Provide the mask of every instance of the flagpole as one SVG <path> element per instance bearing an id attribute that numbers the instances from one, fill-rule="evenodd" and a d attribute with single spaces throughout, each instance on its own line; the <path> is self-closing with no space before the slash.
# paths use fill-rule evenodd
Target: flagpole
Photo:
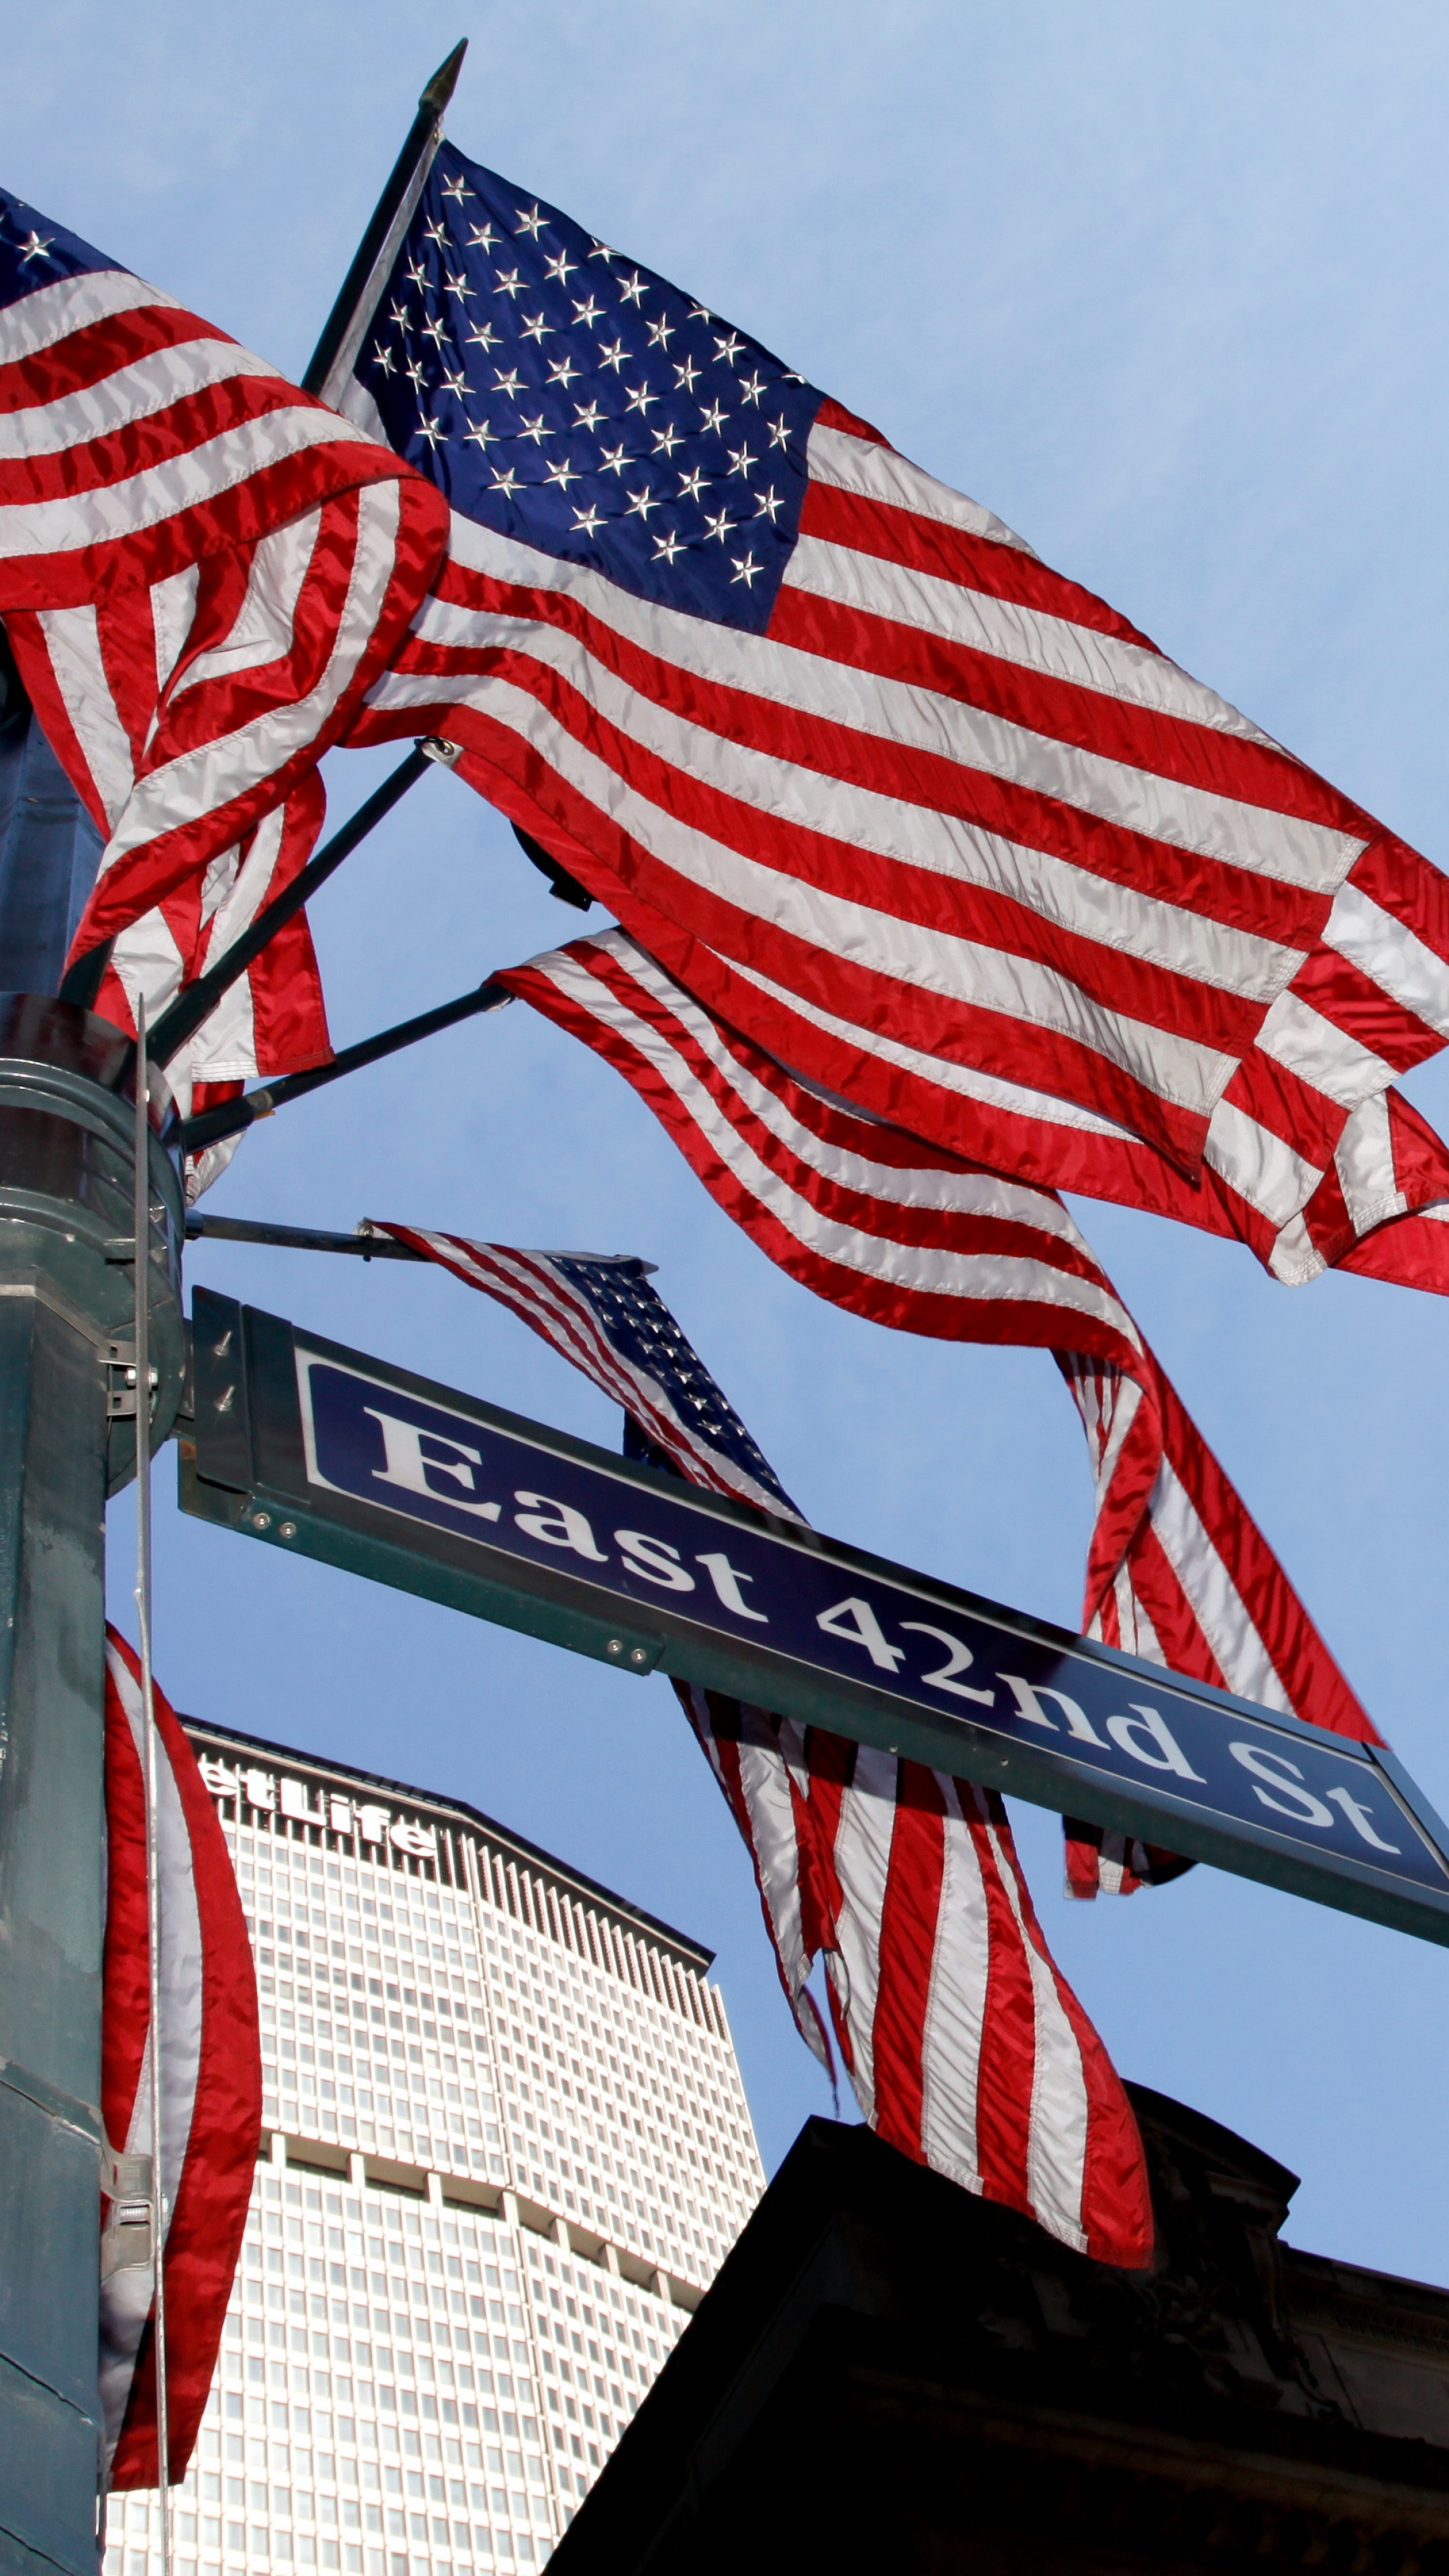
<path id="1" fill-rule="evenodd" d="M 437 69 L 420 96 L 414 121 L 372 215 L 301 382 L 304 390 L 334 405 L 395 257 L 400 238 L 410 221 L 441 137 L 443 116 L 453 92 L 468 45 L 464 38 Z"/>
<path id="2" fill-rule="evenodd" d="M 170 2478 L 164 2256 L 167 2211 L 164 2180 L 163 2053 L 161 2030 L 161 1941 L 157 1743 L 152 1660 L 151 1597 L 151 1489 L 150 1466 L 151 1394 L 149 1318 L 150 1203 L 147 1030 L 144 993 L 136 1004 L 134 1221 L 137 1527 L 136 1587 L 145 1758 L 146 1862 L 149 1982 L 149 2048 L 151 2091 L 151 2228 L 154 2281 L 154 2367 L 157 2432 L 157 2475 L 163 2576 L 172 2576 L 173 2530 L 169 2485 Z"/>

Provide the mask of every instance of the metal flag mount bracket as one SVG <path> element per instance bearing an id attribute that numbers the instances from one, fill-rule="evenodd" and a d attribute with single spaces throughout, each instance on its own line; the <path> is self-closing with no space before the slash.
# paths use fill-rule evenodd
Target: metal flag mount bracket
<path id="1" fill-rule="evenodd" d="M 474 990 L 339 1052 L 328 1064 L 268 1082 L 241 1098 L 219 1104 L 179 1124 L 169 1140 L 183 1153 L 192 1153 L 237 1133 L 289 1103 L 462 1021 L 503 1007 L 513 996 L 499 984 L 487 979 Z"/>
<path id="2" fill-rule="evenodd" d="M 200 1288 L 193 1299 L 194 1417 L 181 1446 L 181 1508 L 213 1524 L 426 1597 L 637 1674 L 657 1670 L 885 1750 L 1449 1946 L 1449 1834 L 1386 1749 L 1326 1732 L 730 1501 Z"/>

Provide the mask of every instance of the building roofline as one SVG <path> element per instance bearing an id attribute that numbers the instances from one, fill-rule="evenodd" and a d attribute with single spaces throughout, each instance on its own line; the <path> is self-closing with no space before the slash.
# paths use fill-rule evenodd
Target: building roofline
<path id="1" fill-rule="evenodd" d="M 703 1974 L 715 1963 L 715 1952 L 521 1835 L 467 1802 L 369 1772 L 329 1756 L 323 1756 L 178 1712 L 179 1723 L 190 1734 L 223 1744 L 236 1744 L 285 1762 L 292 1761 L 453 1816 L 480 1830 L 507 1852 L 545 1871 L 585 1900 L 606 1905 L 619 1919 L 670 1945 Z"/>

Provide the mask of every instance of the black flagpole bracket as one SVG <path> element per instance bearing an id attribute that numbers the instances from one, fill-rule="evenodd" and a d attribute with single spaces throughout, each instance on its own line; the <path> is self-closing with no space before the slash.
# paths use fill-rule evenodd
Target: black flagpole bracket
<path id="1" fill-rule="evenodd" d="M 476 989 L 339 1052 L 329 1063 L 269 1082 L 250 1093 L 201 1112 L 177 1125 L 166 1142 L 185 1155 L 244 1131 L 280 1107 L 469 1018 L 503 1008 L 513 997 L 502 985 L 488 978 Z"/>
<path id="2" fill-rule="evenodd" d="M 363 1225 L 353 1235 L 256 1220 L 241 1219 L 189 1211 L 185 1223 L 186 1240 L 214 1240 L 355 1256 L 367 1261 L 381 1259 L 423 1263 L 429 1256 Z"/>

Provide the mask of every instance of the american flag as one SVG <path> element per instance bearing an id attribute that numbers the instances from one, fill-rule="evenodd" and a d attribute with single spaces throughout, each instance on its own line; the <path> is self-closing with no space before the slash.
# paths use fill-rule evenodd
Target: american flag
<path id="1" fill-rule="evenodd" d="M 258 1999 L 251 1946 L 223 1830 L 188 1741 L 164 1695 L 155 1689 L 161 1918 L 163 2245 L 167 2323 L 168 2446 L 172 2478 L 183 2478 L 209 2393 L 253 2187 L 262 2108 Z M 105 1691 L 106 1909 L 102 2002 L 101 2105 L 107 2142 L 122 2166 L 103 2181 L 99 2377 L 107 2483 L 117 2491 L 157 2484 L 157 2413 L 153 2332 L 155 2275 L 146 2235 L 140 2262 L 131 2251 L 140 2195 L 124 2187 L 151 2150 L 151 2082 L 144 1706 L 137 1657 L 108 1625 Z"/>
<path id="2" fill-rule="evenodd" d="M 1099 2038 L 1051 1959 L 1022 1876 L 1001 1800 L 973 1785 L 677 1681 L 674 1686 L 750 1852 L 780 1976 L 802 2035 L 821 2053 L 807 1978 L 823 1957 L 837 2040 L 863 2116 L 893 2145 L 969 2189 L 1024 2213 L 1076 2249 L 1130 2267 L 1149 2260 L 1153 2226 L 1141 2147 L 1128 2101 Z M 372 1227 L 407 1243 L 506 1305 L 634 1418 L 635 1446 L 696 1484 L 799 1520 L 782 1486 L 636 1262 L 578 1254 L 535 1254 L 391 1223 Z"/>
<path id="3" fill-rule="evenodd" d="M 635 1257 L 529 1251 L 389 1222 L 370 1222 L 367 1229 L 402 1242 L 506 1306 L 623 1408 L 627 1422 L 626 1453 L 672 1466 L 689 1480 L 770 1513 L 801 1518 L 759 1448 L 686 1338 L 669 1309 L 649 1283 L 652 1266 Z"/>
<path id="4" fill-rule="evenodd" d="M 613 931 L 538 957 L 499 980 L 614 1065 L 655 1112 L 719 1205 L 788 1273 L 826 1299 L 877 1322 L 941 1339 L 1043 1347 L 1052 1351 L 1075 1402 L 1086 1436 L 1096 1495 L 1081 1624 L 1087 1633 L 1121 1649 L 1339 1733 L 1381 1741 L 1265 1540 L 1059 1197 L 968 1164 L 816 1090 L 704 1009 L 621 931 Z M 1142 1846 L 1135 1863 L 1109 1838 L 1100 1885 L 1119 1890 L 1166 1873 Z M 1099 1877 L 1083 1856 L 1091 1828 L 1069 1834 L 1068 1882 L 1074 1894 L 1094 1893 Z"/>
<path id="5" fill-rule="evenodd" d="M 548 205 L 443 145 L 362 343 L 342 407 L 438 483 L 454 511 L 447 567 L 356 729 L 358 739 L 438 729 L 463 745 L 461 771 L 615 913 L 646 949 L 723 1018 L 830 1088 L 940 1145 L 1026 1179 L 1146 1206 L 1242 1237 L 1285 1278 L 1306 1277 L 1404 1204 L 1391 1172 L 1384 1101 L 1395 1074 L 1435 1052 L 1449 1032 L 1449 886 L 1442 875 L 980 507 L 921 470 L 752 339 Z"/>
<path id="6" fill-rule="evenodd" d="M 74 944 L 77 956 L 122 933 L 101 1005 L 125 1020 L 141 986 L 154 1013 L 303 861 L 323 815 L 315 763 L 347 724 L 426 592 L 446 535 L 446 514 L 433 488 L 245 349 L 17 198 L 0 191 L 0 609 L 17 665 L 48 738 L 104 839 L 97 880 Z M 298 930 L 205 1029 L 179 1069 L 182 1080 L 222 1080 L 313 1063 L 330 1051 L 309 943 Z"/>
<path id="7" fill-rule="evenodd" d="M 115 937 L 94 1005 L 98 1013 L 134 1034 L 139 996 L 144 995 L 149 1026 L 179 992 L 215 964 L 266 903 L 282 892 L 306 863 L 319 832 L 325 801 L 321 777 L 315 771 L 247 835 Z M 304 910 L 291 918 L 227 990 L 201 1026 L 167 1063 L 165 1076 L 179 1115 L 184 1118 L 239 1094 L 248 1078 L 296 1072 L 327 1061 L 332 1053 L 320 976 Z M 185 1157 L 185 1188 L 192 1204 L 227 1166 L 241 1140 L 238 1134 Z"/>

